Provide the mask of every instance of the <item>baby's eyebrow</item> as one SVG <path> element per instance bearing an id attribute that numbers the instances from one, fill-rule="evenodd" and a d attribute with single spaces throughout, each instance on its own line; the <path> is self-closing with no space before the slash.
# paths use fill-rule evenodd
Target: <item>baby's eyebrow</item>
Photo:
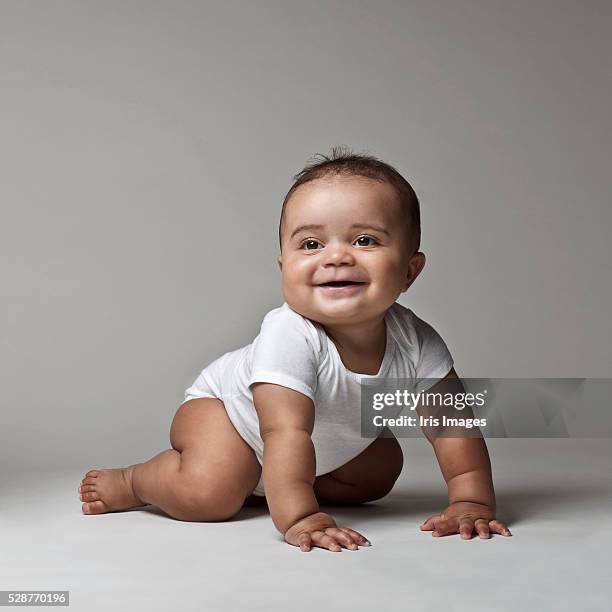
<path id="1" fill-rule="evenodd" d="M 369 229 L 383 233 L 390 237 L 390 233 L 383 227 L 377 225 L 371 224 L 363 224 L 355 223 L 350 226 L 350 229 Z M 290 237 L 291 240 L 296 234 L 302 231 L 316 230 L 320 230 L 324 228 L 324 225 L 314 224 L 306 224 L 297 227 L 292 233 Z"/>

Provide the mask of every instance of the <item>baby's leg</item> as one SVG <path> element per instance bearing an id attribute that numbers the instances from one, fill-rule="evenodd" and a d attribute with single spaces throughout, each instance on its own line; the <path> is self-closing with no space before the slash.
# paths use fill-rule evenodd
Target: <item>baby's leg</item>
<path id="1" fill-rule="evenodd" d="M 239 435 L 230 421 L 221 400 L 210 398 L 201 398 L 188 401 L 179 408 L 174 418 L 170 433 L 171 449 L 166 450 L 144 463 L 118 469 L 99 469 L 88 471 L 80 486 L 83 513 L 94 514 L 124 510 L 128 508 L 151 504 L 159 507 L 172 517 L 188 521 L 207 521 L 226 520 L 238 512 L 246 499 L 256 487 L 261 473 L 261 468 L 253 451 Z"/>

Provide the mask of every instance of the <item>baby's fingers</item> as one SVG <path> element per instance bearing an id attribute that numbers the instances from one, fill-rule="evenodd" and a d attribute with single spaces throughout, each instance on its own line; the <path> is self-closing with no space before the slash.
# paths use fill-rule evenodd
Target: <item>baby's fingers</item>
<path id="1" fill-rule="evenodd" d="M 312 533 L 312 543 L 319 547 L 326 548 L 334 552 L 341 552 L 342 550 L 341 546 L 338 544 L 334 538 L 326 534 L 321 531 L 316 531 Z"/>
<path id="2" fill-rule="evenodd" d="M 299 535 L 297 539 L 298 541 L 298 545 L 303 552 L 307 552 L 311 550 L 311 537 L 309 533 L 304 533 Z"/>
<path id="3" fill-rule="evenodd" d="M 512 535 L 510 531 L 505 524 L 497 520 L 491 520 L 489 523 L 490 530 L 495 533 L 498 533 L 505 536 L 510 536 Z"/>
<path id="4" fill-rule="evenodd" d="M 454 533 L 457 533 L 458 529 L 458 523 L 457 519 L 444 519 L 436 521 L 434 530 L 431 535 L 435 537 L 443 536 Z"/>
<path id="5" fill-rule="evenodd" d="M 480 538 L 486 539 L 490 538 L 490 531 L 488 522 L 484 519 L 476 519 L 475 524 L 475 528 Z"/>
<path id="6" fill-rule="evenodd" d="M 474 528 L 474 521 L 469 518 L 464 518 L 459 520 L 459 532 L 462 539 L 471 539 Z"/>
<path id="7" fill-rule="evenodd" d="M 336 539 L 337 543 L 338 542 L 346 548 L 354 550 L 358 548 L 357 543 L 353 541 L 353 538 L 345 532 L 337 528 L 328 528 L 326 531 L 327 534 Z"/>
<path id="8" fill-rule="evenodd" d="M 352 529 L 345 527 L 339 526 L 338 528 L 346 533 L 353 538 L 353 539 L 358 545 L 365 546 L 371 546 L 370 541 L 361 534 Z"/>
<path id="9" fill-rule="evenodd" d="M 430 531 L 434 529 L 435 527 L 435 523 L 441 519 L 440 515 L 434 515 L 427 519 L 420 527 L 421 530 L 425 530 Z"/>

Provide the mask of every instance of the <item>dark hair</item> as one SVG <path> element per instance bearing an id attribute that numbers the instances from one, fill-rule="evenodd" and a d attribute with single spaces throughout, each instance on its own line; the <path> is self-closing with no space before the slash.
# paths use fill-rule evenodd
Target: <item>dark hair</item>
<path id="1" fill-rule="evenodd" d="M 295 181 L 285 196 L 282 207 L 279 225 L 279 244 L 282 248 L 281 231 L 285 210 L 288 202 L 295 191 L 305 183 L 332 175 L 351 176 L 360 176 L 388 183 L 395 189 L 400 205 L 404 210 L 410 245 L 414 252 L 418 251 L 420 244 L 421 230 L 419 201 L 412 187 L 395 168 L 373 156 L 363 153 L 353 153 L 348 147 L 340 146 L 333 146 L 329 156 L 319 154 L 315 155 L 300 172 L 293 177 Z M 321 159 L 317 160 L 318 155 Z"/>

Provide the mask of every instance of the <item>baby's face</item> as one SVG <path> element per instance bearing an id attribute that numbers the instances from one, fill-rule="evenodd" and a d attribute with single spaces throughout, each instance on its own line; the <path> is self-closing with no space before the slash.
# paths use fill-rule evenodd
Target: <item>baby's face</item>
<path id="1" fill-rule="evenodd" d="M 423 268 L 426 259 L 422 253 L 412 254 L 407 243 L 405 224 L 395 191 L 389 184 L 362 177 L 334 177 L 310 181 L 298 188 L 287 203 L 282 229 L 282 253 L 278 260 L 282 275 L 282 287 L 285 300 L 292 309 L 306 317 L 323 325 L 352 324 L 371 320 L 383 314 L 411 284 Z M 345 286 L 323 286 L 330 281 L 353 281 Z"/>

